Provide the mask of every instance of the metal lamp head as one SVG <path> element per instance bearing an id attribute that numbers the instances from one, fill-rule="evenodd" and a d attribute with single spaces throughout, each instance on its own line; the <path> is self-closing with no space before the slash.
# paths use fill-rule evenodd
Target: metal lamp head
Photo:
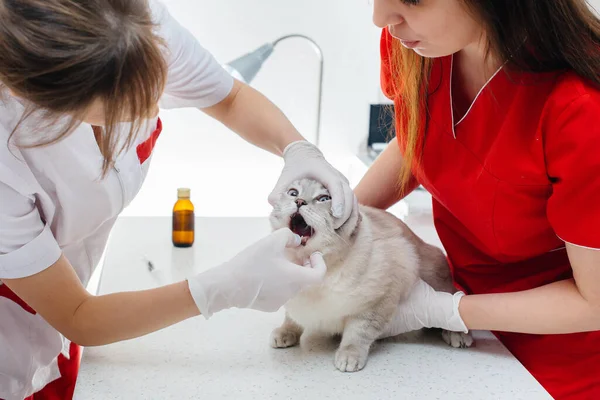
<path id="1" fill-rule="evenodd" d="M 312 39 L 304 35 L 298 34 L 292 34 L 283 36 L 271 43 L 265 44 L 253 51 L 242 56 L 223 66 L 228 73 L 236 79 L 248 85 L 253 80 L 264 63 L 273 52 L 275 47 L 281 42 L 288 39 L 297 38 L 303 39 L 309 41 L 314 48 L 319 58 L 318 102 L 317 110 L 315 144 L 319 147 L 320 137 L 320 129 L 323 83 L 323 52 L 317 43 Z"/>
<path id="2" fill-rule="evenodd" d="M 274 45 L 272 43 L 268 43 L 251 52 L 244 55 L 236 59 L 224 66 L 225 69 L 235 78 L 249 84 L 255 77 L 265 61 L 272 53 L 274 49 Z"/>

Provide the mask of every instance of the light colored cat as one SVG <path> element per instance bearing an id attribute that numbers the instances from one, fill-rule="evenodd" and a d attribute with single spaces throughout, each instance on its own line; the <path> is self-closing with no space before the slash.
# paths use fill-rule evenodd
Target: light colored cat
<path id="1" fill-rule="evenodd" d="M 282 326 L 274 330 L 271 336 L 271 346 L 278 348 L 290 347 L 298 344 L 303 331 L 316 331 L 333 335 L 342 334 L 342 340 L 335 356 L 335 365 L 340 371 L 351 372 L 361 370 L 366 364 L 370 347 L 380 336 L 393 316 L 397 306 L 405 299 L 415 281 L 420 277 L 438 291 L 455 292 L 446 258 L 440 249 L 424 242 L 400 220 L 386 211 L 363 206 L 338 230 L 334 230 L 330 195 L 323 185 L 313 180 L 305 179 L 293 183 L 273 208 L 270 218 L 272 229 L 287 227 L 302 237 L 302 246 L 294 249 L 288 249 L 290 258 L 300 263 L 316 251 L 320 251 L 324 256 L 328 269 L 323 283 L 305 290 L 293 298 L 285 305 L 286 316 Z M 453 347 L 470 347 L 473 342 L 472 336 L 461 333 L 443 331 L 442 338 Z"/>

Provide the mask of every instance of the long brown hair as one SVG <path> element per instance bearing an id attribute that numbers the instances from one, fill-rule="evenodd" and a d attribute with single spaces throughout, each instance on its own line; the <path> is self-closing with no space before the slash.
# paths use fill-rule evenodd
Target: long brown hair
<path id="1" fill-rule="evenodd" d="M 478 17 L 485 27 L 487 41 L 487 53 L 507 62 L 508 69 L 537 73 L 565 70 L 571 70 L 600 86 L 600 21 L 583 0 L 462 0 L 469 12 Z M 400 107 L 396 111 L 400 125 L 396 129 L 396 134 L 404 149 L 404 162 L 400 177 L 401 188 L 405 188 L 411 175 L 412 168 L 419 165 L 427 114 L 428 81 L 433 61 L 420 56 L 413 51 L 405 48 L 398 41 L 394 39 L 390 59 L 392 79 Z"/>
<path id="2" fill-rule="evenodd" d="M 161 50 L 163 43 L 155 33 L 147 0 L 0 0 L 0 80 L 3 86 L 25 100 L 25 112 L 11 135 L 15 134 L 24 121 L 39 111 L 50 126 L 59 124 L 60 129 L 49 137 L 43 137 L 44 127 L 39 127 L 33 147 L 57 142 L 75 129 L 93 103 L 104 104 L 105 124 L 98 144 L 104 157 L 103 176 L 110 169 L 117 153 L 132 143 L 143 119 L 151 117 L 165 85 L 167 67 Z M 118 137 L 117 124 L 126 120 L 133 121 L 126 141 Z"/>

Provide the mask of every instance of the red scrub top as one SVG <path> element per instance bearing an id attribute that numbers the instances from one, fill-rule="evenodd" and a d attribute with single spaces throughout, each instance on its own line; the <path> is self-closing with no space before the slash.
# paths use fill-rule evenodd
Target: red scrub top
<path id="1" fill-rule="evenodd" d="M 430 81 L 428 106 L 430 115 L 426 130 L 420 167 L 414 169 L 414 176 L 432 196 L 435 227 L 448 256 L 456 286 L 470 294 L 521 291 L 573 277 L 565 247 L 565 242 L 600 250 L 600 91 L 572 72 L 541 74 L 519 73 L 502 68 L 483 88 L 462 120 L 454 122 L 451 97 L 452 56 L 435 59 Z M 600 331 L 562 335 L 535 335 L 494 332 L 500 340 L 546 389 L 555 399 L 600 399 Z M 383 92 L 399 106 L 390 77 L 389 57 L 393 38 L 384 28 L 381 41 Z"/>

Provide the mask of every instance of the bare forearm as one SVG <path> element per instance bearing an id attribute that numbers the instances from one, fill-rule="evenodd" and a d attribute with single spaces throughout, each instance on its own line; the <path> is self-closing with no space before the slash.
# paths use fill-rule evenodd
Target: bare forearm
<path id="1" fill-rule="evenodd" d="M 403 160 L 395 138 L 393 139 L 368 170 L 355 189 L 355 193 L 360 203 L 369 206 L 386 210 L 411 192 L 418 184 L 414 179 L 407 189 L 402 192 L 399 181 Z"/>
<path id="2" fill-rule="evenodd" d="M 142 336 L 172 325 L 200 314 L 188 289 L 188 283 L 184 281 L 170 285 L 143 291 L 117 293 L 99 296 L 89 296 L 74 313 L 72 326 L 76 327 L 75 339 L 79 339 L 81 345 L 90 346 L 103 345 Z"/>
<path id="3" fill-rule="evenodd" d="M 141 336 L 158 330 L 199 314 L 193 298 L 185 281 L 153 289 L 141 291 L 117 293 L 99 296 L 92 296 L 86 291 L 67 258 L 62 255 L 57 262 L 48 268 L 34 275 L 28 277 L 2 281 L 56 329 L 73 342 L 86 346 L 102 345 Z"/>
<path id="4" fill-rule="evenodd" d="M 277 107 L 262 94 L 251 87 L 236 80 L 231 94 L 220 104 L 203 111 L 220 121 L 226 126 L 247 141 L 276 155 L 281 155 L 286 146 L 291 142 L 304 139 L 278 107 Z"/>
<path id="5" fill-rule="evenodd" d="M 459 309 L 462 318 L 469 329 L 480 330 L 489 330 L 536 334 L 561 334 L 600 330 L 600 307 L 589 302 L 582 296 L 573 280 L 565 280 L 522 292 L 496 294 L 470 295 L 462 298 Z"/>

